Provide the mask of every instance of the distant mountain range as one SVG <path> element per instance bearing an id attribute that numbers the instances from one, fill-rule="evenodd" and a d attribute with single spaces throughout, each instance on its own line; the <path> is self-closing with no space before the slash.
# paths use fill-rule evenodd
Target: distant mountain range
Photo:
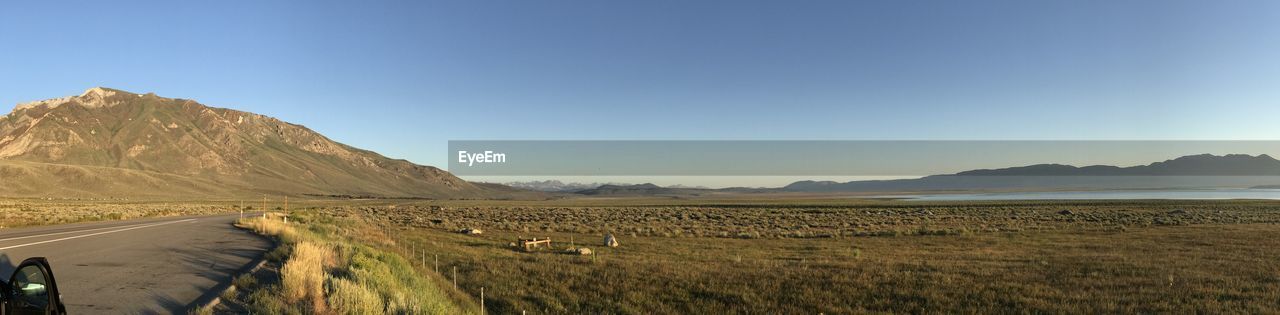
<path id="1" fill-rule="evenodd" d="M 604 185 L 594 188 L 577 191 L 574 193 L 585 195 L 607 195 L 611 196 L 630 195 L 696 195 L 710 190 L 705 189 L 687 188 L 673 188 L 663 187 L 650 183 L 629 185 Z"/>
<path id="2" fill-rule="evenodd" d="M 1264 154 L 1256 156 L 1233 154 L 1221 156 L 1203 154 L 1180 157 L 1175 159 L 1140 166 L 1124 167 L 1097 165 L 1080 167 L 1057 164 L 1042 164 L 1018 167 L 964 171 L 947 175 L 937 175 L 914 179 L 839 182 L 825 181 L 799 181 L 783 187 L 783 191 L 816 192 L 903 191 L 935 190 L 1018 189 L 1138 189 L 1216 187 L 1253 187 L 1273 185 L 1280 181 L 1280 161 Z"/>
<path id="3" fill-rule="evenodd" d="M 694 196 L 715 194 L 736 193 L 750 193 L 772 191 L 775 189 L 731 188 L 711 189 L 706 187 L 677 185 L 663 187 L 650 183 L 645 184 L 625 185 L 603 185 L 595 188 L 576 191 L 574 193 L 582 195 L 598 196 Z"/>
<path id="4" fill-rule="evenodd" d="M 514 188 L 546 192 L 574 192 L 584 190 L 593 189 L 605 185 L 627 185 L 619 183 L 577 183 L 575 182 L 567 183 L 557 180 L 544 180 L 540 181 L 529 181 L 507 182 L 502 184 Z"/>
<path id="5" fill-rule="evenodd" d="M 1231 187 L 1263 189 L 1280 189 L 1280 161 L 1266 155 L 1255 156 L 1236 154 L 1221 156 L 1202 154 L 1180 157 L 1175 159 L 1138 166 L 1124 167 L 1097 165 L 1080 167 L 1057 164 L 1041 164 L 1017 167 L 963 171 L 954 174 L 936 175 L 913 179 L 853 181 L 847 182 L 821 181 L 799 181 L 780 188 L 733 188 L 711 189 L 700 187 L 660 186 L 652 184 L 625 185 L 621 184 L 605 184 L 594 188 L 560 191 L 592 196 L 703 196 L 717 194 L 788 192 L 828 193 L 851 192 L 969 191 L 978 190 L 1143 189 Z"/>
<path id="6" fill-rule="evenodd" d="M 21 104 L 0 120 L 0 196 L 73 197 L 225 197 L 264 194 L 340 196 L 355 197 L 489 198 L 516 193 L 505 186 L 473 184 L 440 169 L 391 158 L 336 142 L 305 127 L 258 114 L 204 105 L 192 100 L 163 97 L 100 87 L 90 89 L 79 95 Z"/>
<path id="7" fill-rule="evenodd" d="M 662 187 L 649 183 L 642 184 L 608 183 L 579 183 L 575 182 L 567 183 L 557 180 L 544 180 L 542 181 L 532 181 L 510 182 L 501 184 L 507 186 L 514 188 L 545 192 L 577 193 L 584 194 L 594 194 L 599 192 L 612 191 L 641 190 L 664 189 L 671 189 L 675 190 L 684 189 L 710 189 L 702 186 L 673 185 Z"/>
<path id="8" fill-rule="evenodd" d="M 1175 159 L 1140 166 L 1124 167 L 1097 165 L 1081 167 L 1057 164 L 1045 164 L 989 170 L 974 170 L 956 173 L 955 176 L 1263 176 L 1280 175 L 1280 161 L 1265 154 L 1257 156 L 1238 154 L 1229 154 L 1221 157 L 1209 154 L 1182 156 Z"/>

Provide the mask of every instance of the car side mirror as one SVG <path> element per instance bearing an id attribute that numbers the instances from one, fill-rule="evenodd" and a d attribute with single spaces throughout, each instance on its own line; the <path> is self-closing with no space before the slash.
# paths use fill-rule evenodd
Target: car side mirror
<path id="1" fill-rule="evenodd" d="M 44 284 L 38 283 L 27 283 L 18 289 L 21 291 L 21 295 L 26 296 L 40 296 L 47 295 L 47 288 Z"/>
<path id="2" fill-rule="evenodd" d="M 65 307 L 62 303 L 51 268 L 46 259 L 39 257 L 25 259 L 16 269 L 9 281 L 12 299 L 9 303 L 7 313 L 12 314 L 65 314 Z"/>

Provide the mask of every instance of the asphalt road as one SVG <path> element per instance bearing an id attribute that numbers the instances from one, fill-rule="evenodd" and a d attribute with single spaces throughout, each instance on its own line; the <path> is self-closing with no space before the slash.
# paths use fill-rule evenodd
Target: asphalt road
<path id="1" fill-rule="evenodd" d="M 15 266 L 28 257 L 43 256 L 49 260 L 65 305 L 71 314 L 126 313 L 130 314 L 171 313 L 183 314 L 216 296 L 215 290 L 230 282 L 232 276 L 250 267 L 271 247 L 271 241 L 231 226 L 238 215 L 155 218 L 121 221 L 83 223 L 0 230 L 0 276 L 7 282 Z"/>

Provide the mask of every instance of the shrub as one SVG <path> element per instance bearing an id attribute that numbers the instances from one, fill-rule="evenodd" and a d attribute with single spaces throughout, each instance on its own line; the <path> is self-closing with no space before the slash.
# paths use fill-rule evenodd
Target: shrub
<path id="1" fill-rule="evenodd" d="M 272 285 L 250 293 L 248 306 L 251 313 L 264 314 L 301 314 L 295 309 L 291 308 L 274 293 L 278 291 L 278 287 Z"/>
<path id="2" fill-rule="evenodd" d="M 366 287 L 349 280 L 340 278 L 328 277 L 328 303 L 334 312 L 345 314 L 384 314 L 384 305 L 380 296 L 375 292 Z"/>
<path id="3" fill-rule="evenodd" d="M 220 298 L 226 300 L 231 300 L 235 298 L 237 294 L 237 290 L 235 286 L 231 286 L 233 287 L 229 287 L 220 294 Z"/>
<path id="4" fill-rule="evenodd" d="M 233 283 L 237 287 L 243 289 L 247 289 L 252 287 L 257 284 L 257 279 L 250 274 L 243 274 L 236 278 Z"/>
<path id="5" fill-rule="evenodd" d="M 324 267 L 333 264 L 335 256 L 331 248 L 310 242 L 302 242 L 295 246 L 293 254 L 285 263 L 281 269 L 282 281 L 285 300 L 291 303 L 309 301 L 314 311 L 320 312 L 326 309 L 324 298 L 324 280 L 325 276 Z"/>
<path id="6" fill-rule="evenodd" d="M 283 261 L 288 258 L 291 245 L 285 244 L 281 244 L 266 254 L 265 258 L 269 261 L 278 263 Z"/>
<path id="7" fill-rule="evenodd" d="M 236 225 L 245 228 L 254 230 L 260 234 L 279 237 L 283 240 L 288 241 L 296 238 L 292 229 L 288 228 L 288 224 L 282 222 L 282 220 L 273 218 L 265 220 L 260 217 L 238 219 Z"/>
<path id="8" fill-rule="evenodd" d="M 373 247 L 363 242 L 386 245 L 396 243 L 381 229 L 357 221 L 341 220 L 324 216 L 297 215 L 290 217 L 290 223 L 286 224 L 277 219 L 263 220 L 259 218 L 244 219 L 237 222 L 237 226 L 269 235 L 276 235 L 280 241 L 278 248 L 267 255 L 269 259 L 275 257 L 283 260 L 280 285 L 270 285 L 254 289 L 247 301 L 253 313 L 291 313 L 404 314 L 408 313 L 453 314 L 463 313 L 455 301 L 436 284 L 416 272 L 411 264 L 399 255 Z"/>

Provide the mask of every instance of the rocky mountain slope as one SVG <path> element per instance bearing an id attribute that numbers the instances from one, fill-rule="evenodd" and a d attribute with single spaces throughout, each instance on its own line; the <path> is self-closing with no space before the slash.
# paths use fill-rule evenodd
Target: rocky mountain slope
<path id="1" fill-rule="evenodd" d="M 305 127 L 254 113 L 206 106 L 192 100 L 161 97 L 154 94 L 138 94 L 107 88 L 92 88 L 80 95 L 21 104 L 0 120 L 0 196 L 75 197 L 159 196 L 210 197 L 266 193 L 273 194 L 441 198 L 482 198 L 506 192 L 500 187 L 474 185 L 438 168 L 390 158 L 333 141 Z"/>

